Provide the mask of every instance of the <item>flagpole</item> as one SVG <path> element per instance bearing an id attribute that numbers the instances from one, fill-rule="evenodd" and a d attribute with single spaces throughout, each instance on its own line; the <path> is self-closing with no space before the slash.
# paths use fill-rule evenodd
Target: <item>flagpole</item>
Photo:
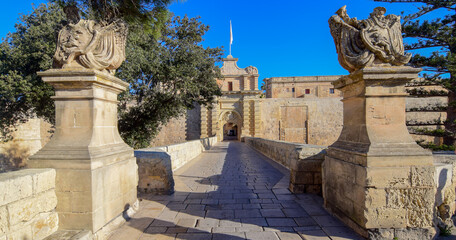
<path id="1" fill-rule="evenodd" d="M 231 46 L 233 41 L 233 37 L 232 28 L 231 19 L 230 21 L 230 38 L 229 53 L 230 57 L 231 55 Z"/>

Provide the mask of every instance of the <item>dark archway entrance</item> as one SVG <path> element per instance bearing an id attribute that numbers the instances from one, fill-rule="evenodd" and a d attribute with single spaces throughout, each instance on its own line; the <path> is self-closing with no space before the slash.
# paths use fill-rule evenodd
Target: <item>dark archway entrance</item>
<path id="1" fill-rule="evenodd" d="M 238 136 L 239 132 L 238 133 L 238 128 L 237 124 L 229 122 L 223 126 L 223 140 L 238 140 Z"/>

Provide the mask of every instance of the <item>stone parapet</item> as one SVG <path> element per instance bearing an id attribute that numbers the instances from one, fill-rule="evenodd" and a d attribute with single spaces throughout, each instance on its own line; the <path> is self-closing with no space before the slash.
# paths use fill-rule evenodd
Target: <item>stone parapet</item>
<path id="1" fill-rule="evenodd" d="M 203 152 L 211 148 L 217 141 L 217 137 L 211 137 L 167 146 L 141 149 L 135 151 L 135 157 L 136 157 L 139 170 L 139 180 L 138 191 L 144 193 L 169 194 L 174 192 L 174 185 L 173 172 L 192 160 Z"/>
<path id="2" fill-rule="evenodd" d="M 18 239 L 39 240 L 43 239 L 57 231 L 59 223 L 59 218 L 56 212 L 57 199 L 55 191 L 55 183 L 56 173 L 54 169 L 26 169 L 22 170 L 0 174 L 0 239 Z"/>
<path id="3" fill-rule="evenodd" d="M 287 168 L 290 170 L 290 184 L 289 189 L 295 193 L 312 193 L 321 195 L 322 184 L 321 171 L 321 166 L 324 159 L 325 149 L 327 147 L 322 146 L 302 144 L 258 138 L 250 137 L 243 137 L 246 144 Z"/>

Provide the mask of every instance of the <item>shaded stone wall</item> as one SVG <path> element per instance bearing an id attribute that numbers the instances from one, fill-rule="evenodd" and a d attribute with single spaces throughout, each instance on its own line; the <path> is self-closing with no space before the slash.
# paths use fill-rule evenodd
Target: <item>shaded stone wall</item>
<path id="1" fill-rule="evenodd" d="M 59 220 L 56 210 L 57 200 L 55 190 L 55 181 L 56 173 L 54 169 L 27 169 L 16 171 L 0 174 L 0 239 L 17 239 L 40 240 L 45 238 L 58 230 Z"/>
<path id="2" fill-rule="evenodd" d="M 277 141 L 259 138 L 249 137 L 244 137 L 245 143 L 261 153 L 284 166 L 290 170 L 290 184 L 289 189 L 295 193 L 312 193 L 321 195 L 322 191 L 322 170 L 321 166 L 324 159 L 325 147 L 321 146 L 304 144 L 299 144 L 281 141 Z"/>
<path id="3" fill-rule="evenodd" d="M 159 147 L 141 149 L 135 150 L 135 156 L 137 160 L 139 179 L 138 191 L 146 193 L 151 192 L 168 194 L 174 191 L 174 187 L 173 172 L 192 160 L 203 152 L 211 148 L 217 141 L 217 137 L 211 137 L 202 139 L 190 141 L 182 143 Z"/>

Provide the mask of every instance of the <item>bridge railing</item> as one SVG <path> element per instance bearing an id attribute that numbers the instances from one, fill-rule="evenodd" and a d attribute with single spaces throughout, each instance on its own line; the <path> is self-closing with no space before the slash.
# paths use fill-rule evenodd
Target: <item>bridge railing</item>
<path id="1" fill-rule="evenodd" d="M 189 162 L 203 152 L 210 149 L 217 141 L 217 137 L 210 137 L 201 139 L 189 141 L 182 143 L 159 147 L 139 149 L 135 151 L 135 156 L 137 161 L 139 178 L 138 191 L 144 193 L 170 194 L 170 193 L 174 192 L 174 187 L 173 172 Z"/>
<path id="2" fill-rule="evenodd" d="M 323 146 L 295 143 L 251 137 L 244 137 L 245 143 L 261 153 L 289 169 L 290 171 L 290 183 L 289 190 L 295 193 L 312 193 L 321 195 L 322 191 L 322 173 L 321 169 L 324 158 L 326 146 Z"/>

